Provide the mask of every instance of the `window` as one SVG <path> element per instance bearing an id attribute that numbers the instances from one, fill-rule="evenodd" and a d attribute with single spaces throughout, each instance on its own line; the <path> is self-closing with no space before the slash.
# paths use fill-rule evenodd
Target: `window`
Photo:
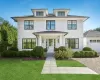
<path id="1" fill-rule="evenodd" d="M 67 23 L 68 29 L 69 30 L 73 30 L 77 29 L 77 21 L 75 20 L 69 20 L 67 21 L 68 25 Z"/>
<path id="2" fill-rule="evenodd" d="M 24 23 L 24 29 L 27 30 L 33 30 L 34 28 L 34 21 L 32 20 L 25 20 Z"/>
<path id="3" fill-rule="evenodd" d="M 33 49 L 36 45 L 36 39 L 34 38 L 23 38 L 22 41 L 22 49 Z"/>
<path id="4" fill-rule="evenodd" d="M 63 11 L 59 11 L 58 14 L 58 16 L 65 16 L 65 12 Z"/>
<path id="5" fill-rule="evenodd" d="M 43 14 L 43 11 L 36 11 L 36 16 L 43 16 L 44 12 Z"/>
<path id="6" fill-rule="evenodd" d="M 55 30 L 55 20 L 47 20 L 46 23 L 46 29 L 49 30 Z"/>
<path id="7" fill-rule="evenodd" d="M 65 46 L 66 46 L 73 49 L 78 49 L 79 47 L 79 39 L 77 38 L 66 38 L 65 41 Z"/>
<path id="8" fill-rule="evenodd" d="M 90 40 L 90 43 L 96 43 L 96 40 Z"/>
<path id="9" fill-rule="evenodd" d="M 100 43 L 100 40 L 97 40 L 97 43 Z"/>

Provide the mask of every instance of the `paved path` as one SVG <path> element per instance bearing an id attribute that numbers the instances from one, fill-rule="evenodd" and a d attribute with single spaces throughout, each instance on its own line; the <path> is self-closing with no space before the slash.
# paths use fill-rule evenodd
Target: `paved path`
<path id="1" fill-rule="evenodd" d="M 87 67 L 57 67 L 55 58 L 53 56 L 54 53 L 52 52 L 49 53 L 48 51 L 47 55 L 46 62 L 45 60 L 44 66 L 42 70 L 41 74 L 98 74 Z"/>
<path id="2" fill-rule="evenodd" d="M 91 69 L 100 74 L 100 57 L 96 57 L 98 58 L 73 58 L 73 59 L 78 61 L 82 63 Z"/>

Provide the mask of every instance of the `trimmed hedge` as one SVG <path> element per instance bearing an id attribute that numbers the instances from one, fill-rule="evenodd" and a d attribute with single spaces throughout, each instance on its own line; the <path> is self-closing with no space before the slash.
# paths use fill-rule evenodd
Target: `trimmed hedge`
<path id="1" fill-rule="evenodd" d="M 93 50 L 89 47 L 85 47 L 84 46 L 83 51 L 91 51 Z"/>
<path id="2" fill-rule="evenodd" d="M 18 48 L 14 47 L 12 47 L 7 50 L 18 51 Z"/>
<path id="3" fill-rule="evenodd" d="M 44 57 L 44 51 L 43 47 L 39 46 L 37 46 L 31 51 L 13 51 L 17 49 L 12 49 L 1 52 L 1 57 L 30 57 L 39 58 L 37 57 L 42 58 Z"/>
<path id="4" fill-rule="evenodd" d="M 93 51 L 76 51 L 75 53 L 74 51 L 73 57 L 78 58 L 89 58 L 94 57 L 98 57 L 98 56 L 97 52 Z"/>
<path id="5" fill-rule="evenodd" d="M 47 52 L 47 48 L 44 48 L 44 52 Z"/>
<path id="6" fill-rule="evenodd" d="M 5 50 L 7 51 L 3 51 L 1 54 L 1 57 L 17 57 L 17 53 L 19 52 L 15 51 Z"/>
<path id="7" fill-rule="evenodd" d="M 37 57 L 41 58 L 44 57 L 44 50 L 42 46 L 36 46 L 33 51 L 35 53 L 34 56 Z"/>
<path id="8" fill-rule="evenodd" d="M 34 52 L 32 51 L 18 51 L 17 56 L 18 57 L 34 57 Z"/>

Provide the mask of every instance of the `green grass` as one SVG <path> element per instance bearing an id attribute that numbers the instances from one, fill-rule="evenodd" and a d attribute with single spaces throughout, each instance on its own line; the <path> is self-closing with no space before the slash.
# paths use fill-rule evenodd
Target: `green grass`
<path id="1" fill-rule="evenodd" d="M 74 60 L 56 60 L 57 66 L 60 67 L 84 67 L 86 65 L 81 64 L 81 63 Z"/>
<path id="2" fill-rule="evenodd" d="M 89 80 L 100 80 L 100 75 L 84 75 L 78 74 L 80 75 L 76 74 L 41 74 L 41 71 L 43 67 L 44 61 L 45 60 L 40 60 L 36 61 L 38 60 L 30 61 L 24 61 L 20 59 L 4 59 L 6 60 L 2 59 L 4 60 L 0 60 L 0 80 L 86 80 L 84 79 Z"/>

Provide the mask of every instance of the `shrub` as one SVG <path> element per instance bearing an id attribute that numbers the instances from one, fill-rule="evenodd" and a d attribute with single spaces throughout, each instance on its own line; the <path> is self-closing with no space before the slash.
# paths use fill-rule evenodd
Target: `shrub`
<path id="1" fill-rule="evenodd" d="M 34 53 L 33 51 L 18 51 L 17 57 L 32 57 Z"/>
<path id="2" fill-rule="evenodd" d="M 81 55 L 79 51 L 77 51 L 73 53 L 73 57 L 74 57 L 78 58 L 82 56 Z"/>
<path id="3" fill-rule="evenodd" d="M 47 52 L 47 48 L 44 48 L 44 52 Z"/>
<path id="4" fill-rule="evenodd" d="M 73 53 L 71 49 L 67 48 L 65 52 L 65 50 L 62 51 L 62 50 L 55 51 L 55 54 L 54 55 L 56 59 L 67 59 L 71 58 Z"/>
<path id="5" fill-rule="evenodd" d="M 83 50 L 84 51 L 92 51 L 92 49 L 88 47 L 84 47 Z"/>
<path id="6" fill-rule="evenodd" d="M 67 56 L 67 58 L 72 58 L 73 54 L 73 52 L 71 48 L 67 48 L 66 50 Z"/>
<path id="7" fill-rule="evenodd" d="M 59 50 L 64 51 L 66 51 L 66 47 L 65 46 L 61 46 L 60 45 Z"/>
<path id="8" fill-rule="evenodd" d="M 5 50 L 7 51 L 3 51 L 1 54 L 2 57 L 32 57 L 34 55 L 31 55 L 35 53 L 32 51 L 17 51 Z"/>
<path id="9" fill-rule="evenodd" d="M 80 58 L 86 58 L 97 57 L 97 56 L 96 52 L 92 51 L 76 51 L 75 53 L 74 51 L 73 57 Z"/>
<path id="10" fill-rule="evenodd" d="M 7 50 L 8 41 L 7 43 L 7 41 L 3 41 L 1 42 L 0 43 L 0 52 L 4 52 L 3 51 Z"/>
<path id="11" fill-rule="evenodd" d="M 9 48 L 9 50 L 16 51 L 18 51 L 18 48 L 14 47 L 10 47 L 12 48 Z"/>
<path id="12" fill-rule="evenodd" d="M 56 59 L 64 59 L 65 57 L 66 51 L 64 51 L 58 50 L 60 51 L 55 51 L 55 55 L 54 55 Z"/>
<path id="13" fill-rule="evenodd" d="M 58 51 L 60 49 L 58 48 L 54 48 L 54 51 Z"/>
<path id="14" fill-rule="evenodd" d="M 7 50 L 5 52 L 4 50 L 1 54 L 2 57 L 17 57 L 17 51 L 13 51 Z"/>
<path id="15" fill-rule="evenodd" d="M 36 46 L 33 51 L 34 51 L 34 56 L 37 57 L 41 57 L 39 58 L 44 57 L 44 50 L 42 46 Z"/>
<path id="16" fill-rule="evenodd" d="M 99 57 L 99 56 L 97 52 L 93 50 L 95 54 L 95 57 Z"/>

